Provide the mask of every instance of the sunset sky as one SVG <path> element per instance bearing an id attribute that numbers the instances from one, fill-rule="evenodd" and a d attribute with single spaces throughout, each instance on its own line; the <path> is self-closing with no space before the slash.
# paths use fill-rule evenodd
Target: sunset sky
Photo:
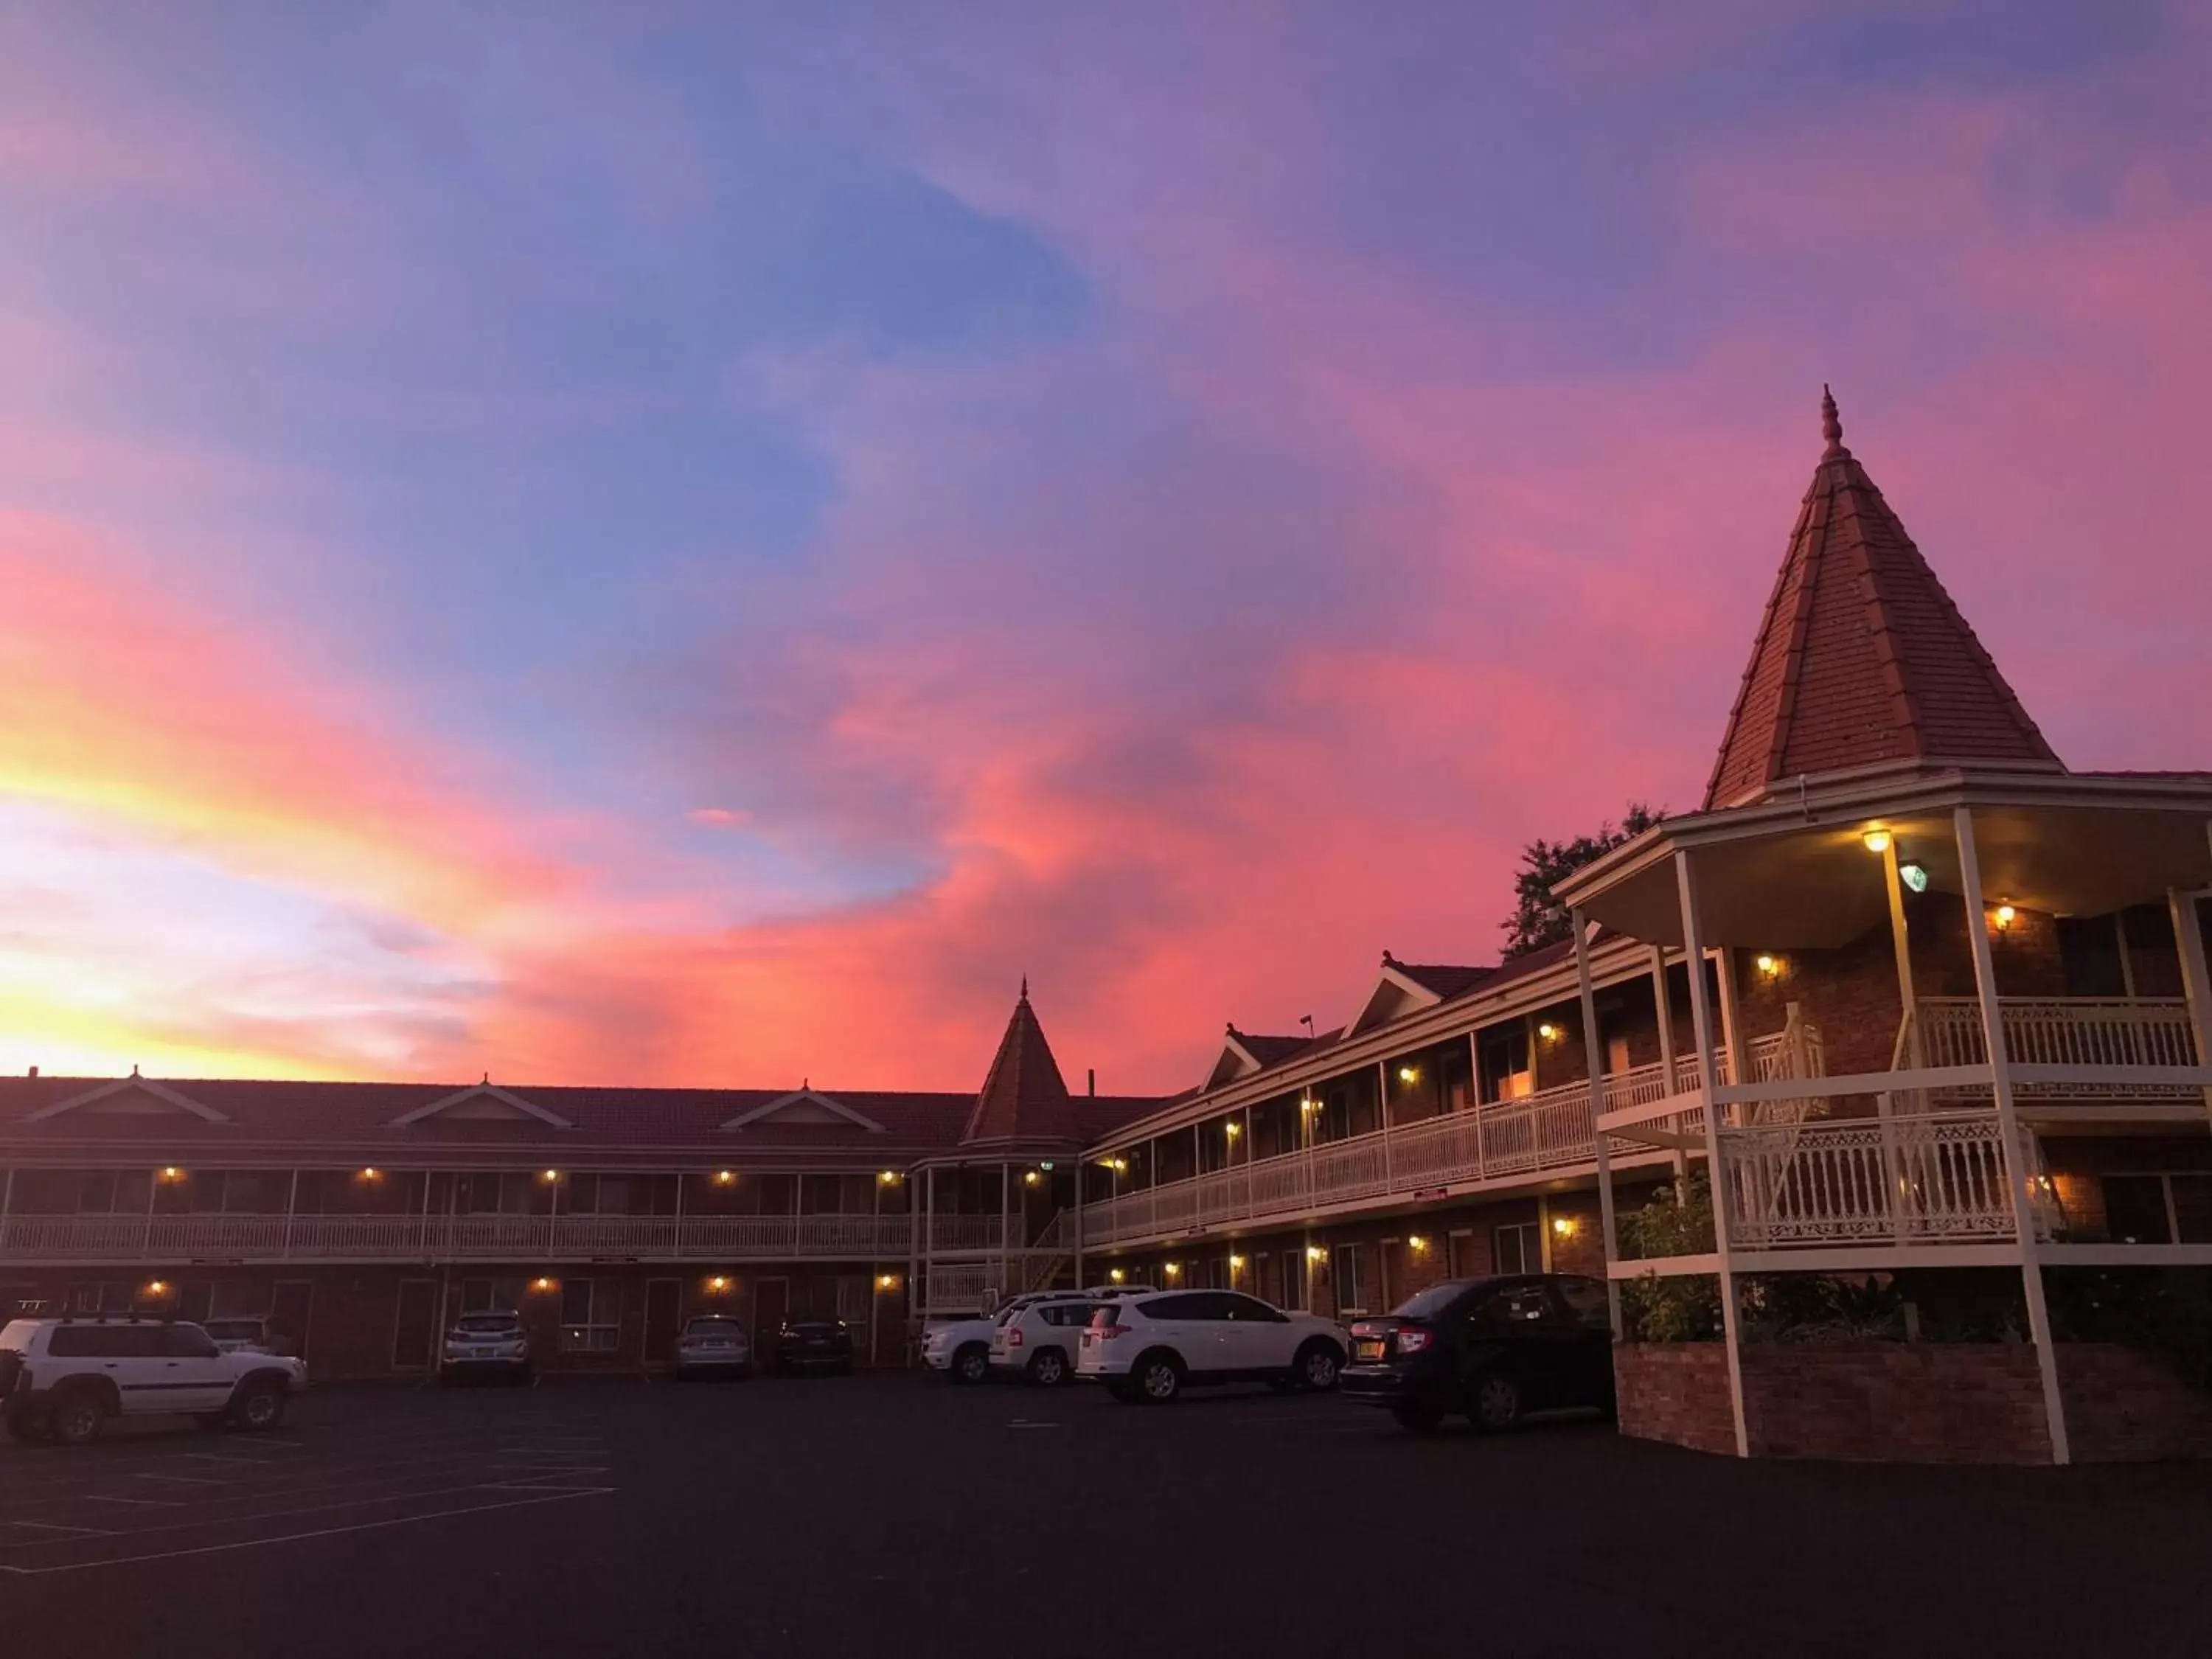
<path id="1" fill-rule="evenodd" d="M 1819 392 L 2063 757 L 2081 767 L 2212 768 L 2212 31 L 2204 6 L 1747 3 L 1573 7 L 1574 29 L 1504 20 L 1545 9 L 1444 5 L 74 6 L 0 8 L 0 1070 L 795 1086 L 975 1088 L 1024 972 L 1065 1070 L 1125 1092 L 1195 1082 L 1228 1019 L 1262 1032 L 1345 1018 L 1379 958 L 1492 960 L 1521 842 L 1589 830 L 1632 799 L 1693 808 L 1819 444 Z"/>

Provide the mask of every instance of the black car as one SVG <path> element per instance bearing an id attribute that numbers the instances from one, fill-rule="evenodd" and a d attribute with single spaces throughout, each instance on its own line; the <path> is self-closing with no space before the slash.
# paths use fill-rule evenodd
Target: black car
<path id="1" fill-rule="evenodd" d="M 773 1350 L 773 1362 L 778 1372 L 787 1374 L 804 1370 L 823 1370 L 836 1374 L 848 1374 L 853 1370 L 854 1357 L 850 1330 L 845 1321 L 832 1319 L 786 1319 L 779 1328 Z"/>
<path id="2" fill-rule="evenodd" d="M 1386 1317 L 1363 1320 L 1352 1326 L 1352 1360 L 1340 1374 L 1339 1389 L 1346 1398 L 1389 1409 L 1401 1425 L 1422 1432 L 1435 1428 L 1447 1414 L 1466 1415 L 1478 1429 L 1504 1429 L 1529 1412 L 1564 1407 L 1613 1407 L 1613 1386 L 1607 1289 L 1601 1281 L 1569 1275 L 1536 1274 L 1443 1281 L 1421 1291 Z"/>

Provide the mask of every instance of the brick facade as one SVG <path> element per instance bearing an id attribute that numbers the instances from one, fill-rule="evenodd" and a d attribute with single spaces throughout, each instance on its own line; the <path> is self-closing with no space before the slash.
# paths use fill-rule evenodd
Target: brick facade
<path id="1" fill-rule="evenodd" d="M 2051 1449 L 2036 1352 L 2026 1344 L 1750 1344 L 1741 1351 L 1747 1435 L 1752 1455 L 1910 1462 L 2046 1463 Z M 2212 1455 L 2212 1396 L 2188 1386 L 2162 1362 L 2140 1352 L 2102 1343 L 2061 1343 L 2056 1351 L 2072 1459 L 2082 1462 Z M 1716 1343 L 1620 1344 L 1614 1355 L 1620 1429 L 1625 1434 L 1728 1455 L 1735 1446 L 1723 1346 Z"/>

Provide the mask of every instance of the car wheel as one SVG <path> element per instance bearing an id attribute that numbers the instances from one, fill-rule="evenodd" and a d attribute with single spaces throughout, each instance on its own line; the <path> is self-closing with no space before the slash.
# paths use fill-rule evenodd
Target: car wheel
<path id="1" fill-rule="evenodd" d="M 1412 1432 L 1425 1434 L 1433 1432 L 1441 1424 L 1443 1414 L 1441 1409 L 1430 1403 L 1408 1401 L 1392 1407 L 1391 1415 L 1400 1426 Z"/>
<path id="2" fill-rule="evenodd" d="M 283 1421 L 288 1403 L 285 1394 L 276 1388 L 263 1385 L 248 1389 L 238 1401 L 230 1414 L 240 1428 L 252 1432 L 263 1432 L 277 1427 Z"/>
<path id="3" fill-rule="evenodd" d="M 97 1437 L 103 1425 L 106 1413 L 101 1401 L 88 1389 L 80 1388 L 65 1395 L 49 1407 L 48 1419 L 54 1438 L 64 1445 L 84 1445 Z"/>
<path id="4" fill-rule="evenodd" d="M 1031 1360 L 1028 1368 L 1028 1380 L 1035 1385 L 1046 1388 L 1057 1388 L 1067 1379 L 1067 1368 L 1065 1357 L 1057 1348 L 1046 1348 L 1039 1352 Z"/>
<path id="5" fill-rule="evenodd" d="M 1147 1404 L 1167 1404 L 1175 1401 L 1182 1390 L 1183 1380 L 1182 1365 L 1171 1354 L 1159 1353 L 1148 1356 L 1139 1361 L 1133 1371 L 1135 1389 L 1139 1398 Z"/>
<path id="6" fill-rule="evenodd" d="M 988 1348 L 978 1343 L 962 1347 L 956 1354 L 951 1370 L 951 1380 L 964 1384 L 981 1383 L 988 1376 L 989 1363 Z"/>
<path id="7" fill-rule="evenodd" d="M 1 1419 L 11 1438 L 26 1444 L 41 1444 L 50 1443 L 52 1437 L 50 1420 L 43 1412 L 22 1410 L 9 1413 Z"/>
<path id="8" fill-rule="evenodd" d="M 1522 1395 L 1516 1382 L 1504 1372 L 1493 1371 L 1480 1378 L 1475 1388 L 1471 1416 L 1477 1427 L 1488 1431 L 1509 1428 L 1522 1416 Z"/>
<path id="9" fill-rule="evenodd" d="M 1324 1391 L 1335 1388 L 1342 1356 L 1334 1345 L 1324 1340 L 1314 1340 L 1300 1349 L 1294 1362 L 1295 1382 L 1297 1386 L 1317 1391 Z"/>

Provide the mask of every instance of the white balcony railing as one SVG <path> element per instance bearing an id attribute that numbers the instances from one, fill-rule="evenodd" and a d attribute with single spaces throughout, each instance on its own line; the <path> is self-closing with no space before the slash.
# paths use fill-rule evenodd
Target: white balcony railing
<path id="1" fill-rule="evenodd" d="M 2187 1005 L 2182 999 L 2001 998 L 1998 1007 L 2008 1060 L 2014 1066 L 2093 1069 L 2117 1073 L 2110 1078 L 2020 1084 L 2022 1095 L 2091 1100 L 2149 1097 L 2202 1098 L 2202 1091 L 2190 1085 L 2130 1081 L 2124 1074 L 2129 1069 L 2195 1066 L 2199 1061 Z M 1917 1004 L 1922 1064 L 1929 1066 L 1981 1066 L 1988 1063 L 1979 1005 L 1973 998 L 1923 998 Z M 1966 1092 L 1988 1097 L 1987 1087 Z"/>
<path id="2" fill-rule="evenodd" d="M 17 1216 L 0 1224 L 0 1261 L 270 1260 L 274 1261 L 441 1260 L 527 1261 L 622 1257 L 685 1257 L 726 1261 L 804 1258 L 871 1260 L 904 1256 L 911 1245 L 909 1218 L 905 1215 L 831 1214 L 763 1216 L 460 1215 L 297 1215 Z"/>
<path id="3" fill-rule="evenodd" d="M 1881 1243 L 2009 1241 L 2016 1236 L 2008 1187 L 2008 1176 L 1997 1118 L 1987 1110 L 1723 1128 L 1720 1132 L 1729 1237 L 1735 1248 L 1762 1249 Z M 2039 1199 L 2038 1221 L 2048 1231 L 2047 1204 Z"/>

